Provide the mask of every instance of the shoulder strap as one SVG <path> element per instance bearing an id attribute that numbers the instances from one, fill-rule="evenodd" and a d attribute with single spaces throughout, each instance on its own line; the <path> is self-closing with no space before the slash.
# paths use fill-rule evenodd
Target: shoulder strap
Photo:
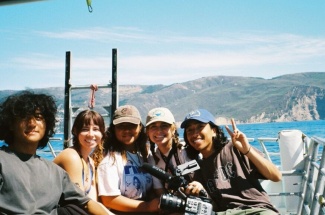
<path id="1" fill-rule="evenodd" d="M 167 172 L 169 169 L 170 171 L 174 176 L 175 172 L 175 168 L 170 164 L 170 159 L 171 161 L 172 156 L 174 156 L 176 163 L 177 166 L 181 164 L 178 154 L 177 146 L 174 144 L 173 143 L 172 148 L 169 153 L 167 157 L 163 155 L 164 154 L 160 152 L 161 156 L 165 163 L 165 171 Z"/>

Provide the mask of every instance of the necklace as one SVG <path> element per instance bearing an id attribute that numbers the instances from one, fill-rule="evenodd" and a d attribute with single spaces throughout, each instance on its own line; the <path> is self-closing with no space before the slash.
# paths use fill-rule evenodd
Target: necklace
<path id="1" fill-rule="evenodd" d="M 84 171 L 86 176 L 85 181 L 88 182 L 89 180 L 89 175 L 92 179 L 92 168 L 89 162 L 88 163 L 88 171 Z"/>
<path id="2" fill-rule="evenodd" d="M 86 186 L 85 182 L 87 182 L 88 186 L 88 189 L 84 188 L 87 189 L 85 191 L 86 196 L 90 191 L 91 189 L 91 185 L 93 178 L 93 171 L 92 167 L 90 163 L 90 161 L 88 161 L 88 167 L 88 171 L 86 171 L 87 168 L 84 167 L 84 162 L 85 162 L 81 157 L 82 167 L 82 178 L 84 187 Z M 89 177 L 90 179 L 90 184 L 89 181 Z"/>

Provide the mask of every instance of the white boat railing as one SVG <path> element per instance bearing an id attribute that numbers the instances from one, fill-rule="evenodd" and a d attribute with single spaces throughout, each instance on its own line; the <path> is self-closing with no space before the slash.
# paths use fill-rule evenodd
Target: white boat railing
<path id="1" fill-rule="evenodd" d="M 56 157 L 56 153 L 54 149 L 53 150 L 53 145 L 52 147 L 51 141 L 48 142 L 48 146 L 50 150 L 50 152 L 51 152 L 53 157 Z M 63 140 L 61 138 L 57 138 L 57 140 Z M 54 140 L 56 140 L 56 138 L 51 139 Z"/>
<path id="2" fill-rule="evenodd" d="M 282 214 L 314 215 L 325 214 L 325 192 L 324 188 L 325 178 L 325 139 L 315 137 L 309 138 L 304 136 L 303 142 L 304 144 L 304 151 L 303 164 L 302 168 L 293 169 L 288 171 L 281 170 L 281 164 L 280 167 L 283 177 L 282 182 L 268 182 L 262 185 L 265 189 L 270 197 L 271 201 L 280 212 Z M 267 142 L 278 143 L 278 138 L 258 138 L 258 141 L 267 159 L 272 161 L 271 156 L 280 156 L 280 152 L 269 152 L 265 144 Z M 301 182 L 297 184 L 294 180 L 290 187 L 295 187 L 295 190 L 286 191 L 285 186 L 288 186 L 284 182 L 290 183 L 291 178 L 296 177 L 300 178 Z M 294 203 L 295 206 L 297 206 L 295 210 L 290 209 L 288 205 L 290 201 Z"/>
<path id="3" fill-rule="evenodd" d="M 303 193 L 302 193 L 300 206 L 298 213 L 301 214 L 325 214 L 325 210 L 324 206 L 325 206 L 324 198 L 325 194 L 324 187 L 324 181 L 325 173 L 324 169 L 325 165 L 325 140 L 317 137 L 312 137 L 310 143 L 309 151 L 306 157 L 308 162 L 305 162 L 304 175 L 303 179 L 302 188 Z M 322 147 L 321 156 L 319 153 L 319 148 Z"/>
<path id="4" fill-rule="evenodd" d="M 62 151 L 63 149 L 63 142 L 63 138 L 51 137 L 48 142 L 47 145 L 49 150 L 44 149 L 40 150 L 38 150 L 38 154 L 42 153 L 47 158 L 51 158 L 51 159 L 56 157 L 58 153 Z M 62 143 L 62 144 L 59 145 L 62 145 L 62 149 L 57 150 L 55 149 L 54 148 L 52 142 L 58 142 L 58 141 Z"/>
<path id="5" fill-rule="evenodd" d="M 282 162 L 280 158 L 280 168 L 283 177 L 281 182 L 271 182 L 267 180 L 261 182 L 263 187 L 267 192 L 271 199 L 271 201 L 280 212 L 280 214 L 315 215 L 325 214 L 325 139 L 315 137 L 309 138 L 304 136 L 303 140 L 304 148 L 303 166 L 300 168 L 288 170 L 282 170 L 281 167 Z M 268 150 L 266 143 L 278 144 L 278 138 L 258 138 L 257 140 L 260 145 L 262 151 L 268 160 L 272 161 L 272 157 L 280 157 L 280 150 L 277 152 L 272 152 Z M 54 158 L 62 150 L 55 150 L 52 145 L 51 141 L 62 141 L 62 138 L 50 138 L 48 145 L 50 150 L 46 153 L 51 153 Z M 289 182 L 294 177 L 300 178 L 300 182 L 293 182 L 292 184 L 295 190 L 286 191 L 285 186 L 286 186 L 285 182 Z M 289 208 L 290 201 L 294 203 L 295 209 L 293 210 Z M 250 142 L 254 142 L 254 138 L 248 138 Z"/>

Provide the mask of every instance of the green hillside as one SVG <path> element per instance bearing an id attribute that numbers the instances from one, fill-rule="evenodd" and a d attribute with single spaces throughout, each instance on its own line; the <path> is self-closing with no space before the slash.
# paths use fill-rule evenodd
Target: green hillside
<path id="1" fill-rule="evenodd" d="M 280 76 L 272 79 L 267 79 L 248 77 L 216 76 L 206 77 L 191 81 L 169 85 L 119 85 L 119 105 L 130 104 L 135 105 L 139 109 L 144 122 L 147 112 L 152 108 L 162 106 L 169 108 L 174 114 L 176 121 L 182 121 L 185 115 L 190 111 L 197 108 L 205 108 L 215 115 L 215 117 L 222 121 L 232 117 L 241 122 L 266 122 L 277 121 L 314 120 L 325 119 L 325 73 L 319 72 L 301 73 Z M 33 89 L 37 92 L 45 92 L 55 96 L 59 107 L 59 117 L 62 121 L 63 114 L 64 92 L 64 88 L 47 88 L 45 89 Z M 78 107 L 87 108 L 90 95 L 90 90 L 84 90 L 74 91 L 72 99 L 73 106 Z M 96 92 L 96 110 L 102 112 L 101 105 L 110 105 L 110 89 L 101 89 Z M 15 92 L 13 91 L 0 91 L 0 99 Z"/>

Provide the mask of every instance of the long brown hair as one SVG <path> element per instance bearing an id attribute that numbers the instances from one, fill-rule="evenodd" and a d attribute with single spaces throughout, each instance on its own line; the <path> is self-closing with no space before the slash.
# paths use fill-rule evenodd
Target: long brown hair
<path id="1" fill-rule="evenodd" d="M 92 121 L 95 125 L 99 126 L 99 129 L 102 135 L 102 139 L 100 144 L 98 144 L 91 155 L 94 161 L 95 167 L 97 167 L 99 163 L 103 158 L 104 149 L 103 144 L 103 142 L 106 136 L 105 129 L 105 123 L 103 118 L 98 112 L 91 110 L 85 110 L 81 112 L 80 112 L 75 119 L 72 129 L 73 139 L 73 144 L 76 150 L 80 153 L 80 143 L 78 139 L 78 136 L 82 129 L 85 125 L 88 126 Z"/>

